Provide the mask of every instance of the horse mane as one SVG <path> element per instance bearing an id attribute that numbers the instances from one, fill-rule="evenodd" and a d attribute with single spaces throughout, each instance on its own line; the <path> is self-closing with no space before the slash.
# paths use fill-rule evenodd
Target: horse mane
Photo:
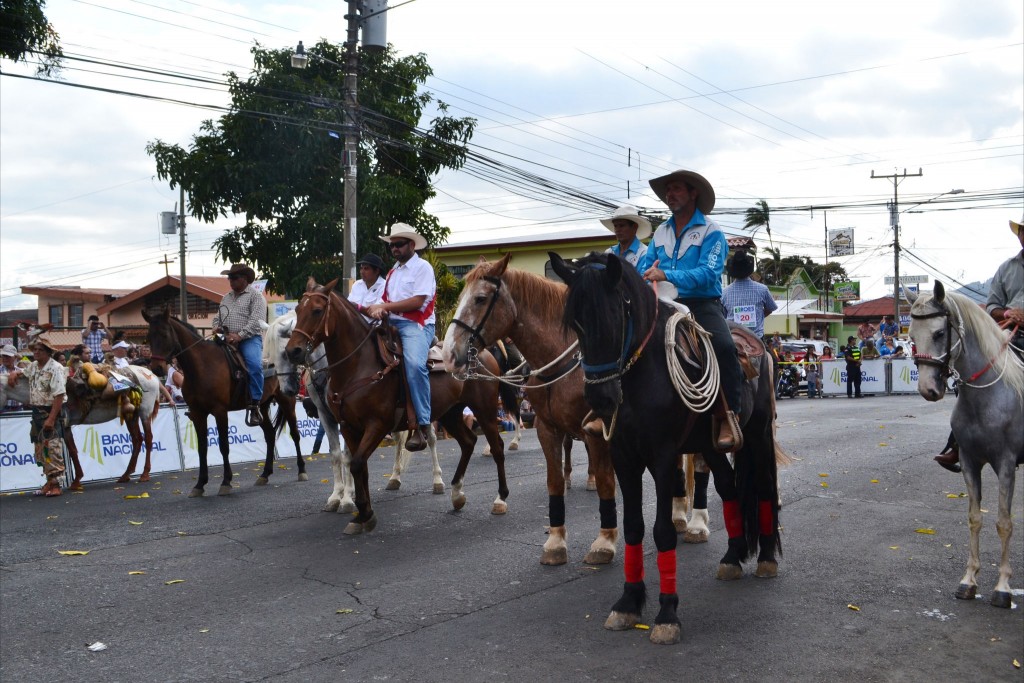
<path id="1" fill-rule="evenodd" d="M 913 308 L 929 304 L 933 306 L 942 307 L 955 314 L 959 312 L 959 318 L 962 322 L 967 333 L 975 338 L 980 352 L 986 359 L 994 359 L 1001 353 L 1009 354 L 1003 369 L 1003 381 L 1019 395 L 1024 397 L 1024 368 L 1018 363 L 1012 351 L 1004 348 L 1010 332 L 1001 328 L 975 301 L 961 294 L 947 291 L 944 296 L 946 301 L 941 304 L 934 301 L 934 295 L 920 296 Z"/>
<path id="2" fill-rule="evenodd" d="M 562 326 L 568 329 L 581 311 L 589 311 L 588 319 L 593 320 L 596 330 L 615 330 L 623 324 L 619 314 L 619 307 L 607 305 L 610 294 L 607 283 L 607 265 L 611 258 L 619 258 L 612 254 L 593 252 L 577 261 L 576 277 L 565 304 Z M 622 275 L 617 285 L 628 308 L 634 327 L 635 343 L 639 344 L 643 336 L 650 327 L 656 309 L 653 305 L 655 298 L 649 287 L 630 264 L 620 259 Z"/>
<path id="3" fill-rule="evenodd" d="M 545 319 L 560 320 L 565 306 L 567 288 L 564 283 L 554 281 L 532 273 L 513 268 L 507 268 L 501 277 L 510 291 L 514 300 L 530 301 L 532 310 Z M 494 263 L 485 262 L 477 265 L 465 275 L 466 284 L 472 284 L 491 274 Z"/>
<path id="4" fill-rule="evenodd" d="M 296 316 L 294 310 L 290 310 L 275 319 L 270 324 L 264 334 L 263 353 L 264 359 L 269 361 L 274 364 L 280 356 L 280 349 L 283 338 L 278 330 L 287 323 L 294 323 Z"/>
<path id="5" fill-rule="evenodd" d="M 182 326 L 196 338 L 201 340 L 203 336 L 193 324 L 174 316 L 168 316 L 168 320 L 172 322 L 176 322 Z"/>

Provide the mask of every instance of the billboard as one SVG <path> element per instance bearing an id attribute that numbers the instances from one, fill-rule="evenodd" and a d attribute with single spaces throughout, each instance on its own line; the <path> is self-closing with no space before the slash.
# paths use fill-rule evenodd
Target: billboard
<path id="1" fill-rule="evenodd" d="M 851 301 L 860 299 L 860 285 L 859 281 L 849 281 L 845 282 L 838 282 L 834 284 L 833 295 L 834 299 L 841 301 Z"/>
<path id="2" fill-rule="evenodd" d="M 842 229 L 833 229 L 829 230 L 827 240 L 829 257 L 854 255 L 854 232 L 853 228 L 844 228 Z"/>

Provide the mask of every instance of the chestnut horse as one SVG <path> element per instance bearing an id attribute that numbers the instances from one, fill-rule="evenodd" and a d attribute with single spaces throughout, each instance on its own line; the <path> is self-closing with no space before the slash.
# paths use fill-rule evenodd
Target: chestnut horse
<path id="1" fill-rule="evenodd" d="M 229 460 L 228 411 L 245 409 L 249 403 L 247 394 L 237 401 L 234 382 L 246 382 L 247 378 L 233 379 L 224 348 L 217 342 L 204 339 L 193 326 L 173 317 L 166 308 L 161 313 L 151 314 L 143 311 L 143 316 L 149 324 L 148 338 L 152 353 L 151 367 L 158 372 L 165 367 L 165 358 L 176 357 L 184 377 L 182 393 L 188 407 L 188 414 L 197 432 L 200 465 L 198 480 L 188 497 L 201 497 L 209 479 L 207 458 L 208 442 L 206 438 L 208 418 L 212 413 L 217 427 L 219 448 L 223 458 L 223 479 L 217 495 L 230 495 L 233 475 Z M 267 448 L 263 471 L 256 482 L 257 486 L 266 485 L 273 471 L 276 437 L 288 423 L 296 450 L 299 482 L 308 480 L 301 452 L 295 409 L 295 399 L 281 392 L 276 376 L 264 379 L 264 393 L 260 404 L 261 424 Z M 278 410 L 273 422 L 270 417 L 270 401 L 277 401 Z"/>
<path id="2" fill-rule="evenodd" d="M 322 287 L 310 278 L 305 292 L 295 310 L 296 322 L 286 349 L 292 362 L 297 364 L 308 358 L 313 349 L 322 344 L 327 356 L 330 380 L 328 399 L 351 455 L 349 467 L 355 486 L 357 517 L 345 528 L 346 535 L 373 531 L 377 521 L 370 501 L 367 461 L 387 433 L 407 428 L 404 380 L 401 366 L 383 361 L 377 343 L 379 326 L 368 323 L 351 302 L 334 292 L 337 279 Z M 504 446 L 498 432 L 497 417 L 498 392 L 494 385 L 486 382 L 464 383 L 445 373 L 430 372 L 431 419 L 439 421 L 461 446 L 461 457 L 451 484 L 453 505 L 457 510 L 465 504 L 464 477 L 477 437 L 462 420 L 463 407 L 470 405 L 487 437 L 498 474 L 498 496 L 492 506 L 492 514 L 503 514 L 507 509 L 508 489 L 504 466 Z M 487 353 L 484 360 L 495 373 L 498 363 Z"/>
<path id="3" fill-rule="evenodd" d="M 575 341 L 575 335 L 560 328 L 566 293 L 565 285 L 526 272 L 508 268 L 508 254 L 497 262 L 482 262 L 468 273 L 453 321 L 444 338 L 444 356 L 447 369 L 458 376 L 473 370 L 471 360 L 476 353 L 501 339 L 510 338 L 534 370 L 525 387 L 526 394 L 536 413 L 535 427 L 546 460 L 550 531 L 542 551 L 541 564 L 564 565 L 568 560 L 565 506 L 566 474 L 563 468 L 563 446 L 568 451 L 567 435 L 585 442 L 599 497 L 600 531 L 584 559 L 587 564 L 606 564 L 614 558 L 618 532 L 617 525 L 614 476 L 607 443 L 582 431 L 583 420 L 589 411 L 583 396 L 583 373 L 571 357 L 553 364 Z"/>

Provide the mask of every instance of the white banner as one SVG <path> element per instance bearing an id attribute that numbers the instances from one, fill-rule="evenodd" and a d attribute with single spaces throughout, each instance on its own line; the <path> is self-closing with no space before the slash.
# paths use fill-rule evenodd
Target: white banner
<path id="1" fill-rule="evenodd" d="M 71 428 L 79 454 L 79 458 L 83 471 L 83 481 L 87 482 L 121 477 L 131 458 L 132 444 L 127 428 L 115 419 L 98 425 L 76 425 Z M 162 405 L 153 424 L 153 443 L 151 463 L 151 474 L 181 470 L 181 459 L 175 431 L 174 409 L 167 405 Z M 140 475 L 145 465 L 145 446 L 143 442 L 134 475 Z"/>
<path id="2" fill-rule="evenodd" d="M 880 395 L 886 393 L 886 361 L 882 359 L 862 361 L 861 394 L 876 394 Z M 823 361 L 823 373 L 822 382 L 824 395 L 834 395 L 845 394 L 847 389 L 846 383 L 847 379 L 846 365 L 843 359 L 832 361 Z"/>
<path id="3" fill-rule="evenodd" d="M 36 465 L 34 458 L 34 447 L 29 437 L 31 421 L 27 413 L 19 416 L 0 416 L 0 490 L 6 491 L 41 487 L 46 482 L 42 468 Z"/>
<path id="4" fill-rule="evenodd" d="M 918 371 L 912 359 L 908 358 L 890 360 L 891 383 L 890 388 L 891 393 L 918 393 Z"/>

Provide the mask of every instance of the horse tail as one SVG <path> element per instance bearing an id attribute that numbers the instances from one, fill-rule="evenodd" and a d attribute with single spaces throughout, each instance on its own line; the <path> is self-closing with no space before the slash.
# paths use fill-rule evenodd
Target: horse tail
<path id="1" fill-rule="evenodd" d="M 499 382 L 498 392 L 506 414 L 514 419 L 517 426 L 520 422 L 519 388 L 508 384 L 504 382 Z"/>
<path id="2" fill-rule="evenodd" d="M 277 412 L 272 421 L 272 427 L 276 438 L 281 435 L 287 422 L 288 412 L 284 403 L 275 399 L 274 400 L 278 406 Z M 292 404 L 292 411 L 294 411 L 294 404 Z M 268 411 L 269 409 L 269 402 L 268 404 Z"/>
<path id="3" fill-rule="evenodd" d="M 773 387 L 770 393 L 771 437 L 774 448 L 775 465 L 777 469 L 787 467 L 794 462 L 793 458 L 779 445 L 777 438 L 777 404 L 776 393 Z M 767 369 L 773 379 L 774 377 L 774 358 L 768 358 Z M 766 368 L 761 367 L 761 371 L 764 372 Z"/>

